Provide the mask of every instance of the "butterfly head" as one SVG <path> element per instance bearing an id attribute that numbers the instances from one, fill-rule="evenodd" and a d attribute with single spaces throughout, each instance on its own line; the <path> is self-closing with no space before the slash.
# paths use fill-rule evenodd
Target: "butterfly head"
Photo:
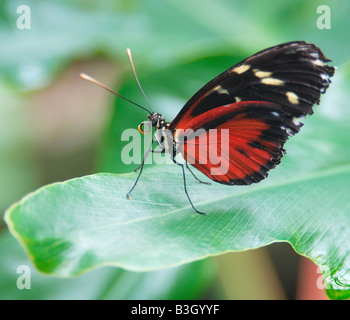
<path id="1" fill-rule="evenodd" d="M 167 126 L 167 124 L 164 119 L 164 118 L 161 114 L 157 113 L 151 113 L 151 114 L 146 117 L 148 117 L 148 121 L 142 122 L 138 127 L 138 131 L 142 134 L 147 134 L 151 132 L 152 127 L 157 128 L 155 129 L 160 129 L 166 126 Z"/>

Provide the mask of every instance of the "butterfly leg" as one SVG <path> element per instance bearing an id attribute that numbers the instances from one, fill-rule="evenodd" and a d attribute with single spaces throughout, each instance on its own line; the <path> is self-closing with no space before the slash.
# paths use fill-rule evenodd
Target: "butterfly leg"
<path id="1" fill-rule="evenodd" d="M 186 182 L 185 172 L 185 168 L 183 164 L 179 163 L 174 159 L 172 159 L 174 163 L 180 166 L 181 166 L 183 175 L 184 187 L 185 193 L 192 207 L 197 213 L 205 215 L 206 213 L 203 212 L 196 209 L 193 204 L 191 200 L 187 191 Z"/>
<path id="2" fill-rule="evenodd" d="M 130 190 L 126 195 L 126 198 L 130 200 L 131 200 L 131 197 L 129 196 L 133 190 L 135 188 L 138 181 L 142 173 L 146 157 L 146 155 L 143 159 L 141 164 L 137 170 L 140 168 L 140 171 L 136 180 L 133 186 Z"/>
<path id="3" fill-rule="evenodd" d="M 140 165 L 137 169 L 134 170 L 134 172 L 135 172 L 140 169 L 140 171 L 136 180 L 133 186 L 130 190 L 126 195 L 126 198 L 130 200 L 132 200 L 131 199 L 130 195 L 134 188 L 135 188 L 138 181 L 142 173 L 145 161 L 148 156 L 150 152 L 155 153 L 160 153 L 165 151 L 164 149 L 161 151 L 152 150 L 152 146 L 154 141 L 154 138 L 152 138 L 152 140 L 151 144 L 149 148 L 146 152 Z"/>
<path id="4" fill-rule="evenodd" d="M 188 163 L 186 160 L 186 167 L 197 181 L 203 184 L 210 185 L 212 184 L 210 182 L 206 182 L 199 179 L 193 172 L 188 165 Z"/>
<path id="5" fill-rule="evenodd" d="M 135 169 L 134 168 L 134 172 L 136 172 L 143 167 L 144 161 Z M 145 155 L 144 159 L 145 161 L 149 153 L 149 151 L 147 151 L 146 155 Z"/>
<path id="6" fill-rule="evenodd" d="M 154 141 L 154 137 L 153 137 L 150 145 L 144 156 L 142 163 L 135 169 L 134 168 L 134 172 L 138 171 L 139 169 L 143 167 L 144 163 L 148 156 L 151 151 L 153 152 L 152 147 Z"/>

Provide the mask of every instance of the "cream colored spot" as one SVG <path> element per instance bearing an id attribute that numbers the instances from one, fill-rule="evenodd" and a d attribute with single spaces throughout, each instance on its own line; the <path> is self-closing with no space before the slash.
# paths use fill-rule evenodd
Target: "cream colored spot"
<path id="1" fill-rule="evenodd" d="M 294 92 L 289 91 L 285 93 L 287 94 L 286 95 L 287 97 L 289 102 L 293 104 L 299 104 L 299 101 L 298 97 Z"/>
<path id="2" fill-rule="evenodd" d="M 246 65 L 244 64 L 240 66 L 233 69 L 231 72 L 234 72 L 238 74 L 241 74 L 245 72 L 250 69 L 250 65 Z"/>
<path id="3" fill-rule="evenodd" d="M 272 74 L 272 72 L 262 71 L 258 69 L 253 69 L 253 71 L 256 77 L 261 78 L 266 78 L 271 76 Z"/>
<path id="4" fill-rule="evenodd" d="M 293 117 L 292 122 L 297 126 L 301 125 L 300 124 L 300 122 L 298 118 L 297 117 Z"/>
<path id="5" fill-rule="evenodd" d="M 241 102 L 241 98 L 237 97 L 235 97 L 235 99 L 236 103 Z"/>
<path id="6" fill-rule="evenodd" d="M 268 78 L 263 78 L 261 79 L 261 83 L 263 83 L 269 85 L 281 86 L 284 85 L 284 81 L 283 81 L 279 79 L 267 77 Z"/>
<path id="7" fill-rule="evenodd" d="M 216 86 L 213 90 L 214 91 L 216 91 L 220 94 L 225 94 L 229 95 L 229 91 L 226 89 L 225 89 L 220 85 Z"/>
<path id="8" fill-rule="evenodd" d="M 319 59 L 315 59 L 317 60 L 312 60 L 312 63 L 315 65 L 320 66 L 324 66 L 324 62 Z"/>

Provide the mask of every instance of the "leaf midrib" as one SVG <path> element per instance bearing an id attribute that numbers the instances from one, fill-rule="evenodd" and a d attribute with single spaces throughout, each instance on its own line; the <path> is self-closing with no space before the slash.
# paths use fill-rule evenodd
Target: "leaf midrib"
<path id="1" fill-rule="evenodd" d="M 350 163 L 336 168 L 333 168 L 321 173 L 319 172 L 305 176 L 300 176 L 296 178 L 281 182 L 276 183 L 272 185 L 266 185 L 249 190 L 246 190 L 238 194 L 231 195 L 220 197 L 215 199 L 196 202 L 196 205 L 203 205 L 212 203 L 218 201 L 223 201 L 229 198 L 240 197 L 247 194 L 257 192 L 268 189 L 290 185 L 302 182 L 325 177 L 335 175 L 346 172 L 350 172 Z M 155 215 L 144 217 L 139 218 L 123 222 L 117 222 L 112 224 L 104 225 L 96 227 L 81 229 L 74 229 L 68 232 L 69 233 L 73 233 L 79 231 L 86 231 L 97 230 L 132 224 L 137 224 L 144 221 L 148 221 L 161 218 L 182 210 L 192 209 L 190 205 L 186 205 L 181 208 L 162 213 Z M 81 177 L 70 180 L 63 182 L 66 183 L 78 179 L 82 179 L 85 177 Z M 68 233 L 65 231 L 65 236 Z M 18 206 L 21 204 L 19 202 Z"/>

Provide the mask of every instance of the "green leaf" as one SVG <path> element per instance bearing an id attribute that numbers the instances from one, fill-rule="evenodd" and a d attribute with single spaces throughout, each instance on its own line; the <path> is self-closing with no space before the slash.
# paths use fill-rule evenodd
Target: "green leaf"
<path id="1" fill-rule="evenodd" d="M 203 293 L 213 281 L 214 271 L 213 264 L 208 260 L 200 261 L 177 267 L 145 273 L 141 272 L 131 272 L 118 268 L 106 267 L 94 270 L 79 277 L 69 278 L 63 278 L 49 277 L 38 272 L 30 266 L 30 262 L 20 246 L 12 236 L 4 230 L 0 235 L 0 300 L 11 300 L 84 299 L 119 299 L 123 300 L 130 299 L 199 299 L 203 297 Z M 31 282 L 30 289 L 18 289 L 17 284 L 18 278 L 24 273 L 17 270 L 25 265 L 31 274 L 26 280 Z M 188 279 L 191 279 L 191 286 L 188 285 Z"/>
<path id="2" fill-rule="evenodd" d="M 310 258 L 323 269 L 327 288 L 334 290 L 349 290 L 349 255 L 350 243 L 348 235 L 350 231 L 348 192 L 350 175 L 350 165 L 320 173 L 288 180 L 283 183 L 266 183 L 250 189 L 237 188 L 232 191 L 220 186 L 209 187 L 193 182 L 189 182 L 189 191 L 195 204 L 207 212 L 208 216 L 202 216 L 193 212 L 185 197 L 180 198 L 178 194 L 182 192 L 181 173 L 173 166 L 163 166 L 150 169 L 145 172 L 132 201 L 125 199 L 124 195 L 135 179 L 135 174 L 116 175 L 112 174 L 98 174 L 51 185 L 31 194 L 8 211 L 6 219 L 11 231 L 22 244 L 38 269 L 45 273 L 61 276 L 76 275 L 97 266 L 112 265 L 135 271 L 148 271 L 177 265 L 233 250 L 243 250 L 263 246 L 276 241 L 289 241 L 297 252 Z"/>
<path id="3" fill-rule="evenodd" d="M 77 275 L 98 266 L 112 265 L 135 271 L 148 271 L 171 267 L 229 251 L 245 250 L 264 246 L 273 242 L 284 241 L 289 242 L 298 253 L 307 257 L 321 267 L 328 295 L 333 298 L 345 298 L 350 296 L 350 213 L 348 191 L 350 186 L 349 113 L 347 109 L 349 77 L 348 65 L 338 69 L 333 85 L 325 96 L 324 103 L 315 115 L 306 119 L 304 129 L 286 144 L 287 153 L 280 166 L 272 171 L 268 179 L 248 187 L 233 187 L 216 184 L 209 186 L 198 183 L 188 175 L 188 189 L 195 206 L 208 213 L 205 217 L 195 213 L 189 204 L 183 191 L 181 169 L 174 165 L 162 165 L 145 170 L 130 202 L 124 196 L 134 183 L 137 173 L 118 174 L 102 173 L 53 184 L 42 188 L 13 205 L 6 213 L 5 218 L 10 230 L 20 242 L 37 268 L 45 273 L 61 276 Z"/>

